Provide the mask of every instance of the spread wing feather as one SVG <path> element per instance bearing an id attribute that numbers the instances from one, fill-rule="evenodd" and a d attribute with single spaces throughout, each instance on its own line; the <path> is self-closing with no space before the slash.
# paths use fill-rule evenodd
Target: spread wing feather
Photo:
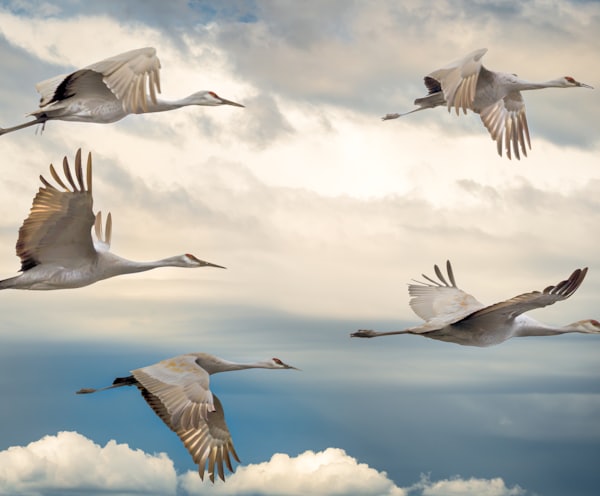
<path id="1" fill-rule="evenodd" d="M 224 480 L 224 463 L 231 472 L 231 457 L 240 462 L 234 448 L 231 436 L 225 421 L 223 409 L 220 401 L 209 390 L 209 374 L 198 365 L 194 355 L 182 355 L 150 366 L 132 371 L 146 400 L 155 412 L 178 436 L 198 466 L 200 477 L 203 478 L 208 464 L 209 480 L 214 481 L 215 467 L 220 478 Z"/>
<path id="2" fill-rule="evenodd" d="M 64 159 L 63 168 L 69 188 L 51 165 L 50 170 L 53 179 L 58 184 L 58 188 L 40 175 L 40 179 L 43 185 L 35 196 L 29 215 L 19 230 L 16 252 L 21 260 L 21 270 L 25 271 L 41 263 L 58 263 L 68 266 L 83 259 L 93 259 L 96 255 L 91 236 L 91 228 L 94 223 L 91 175 L 91 153 L 88 157 L 86 178 L 87 184 L 83 179 L 81 160 L 81 150 L 77 150 L 75 162 L 75 181 L 71 173 L 67 159 Z"/>
<path id="3" fill-rule="evenodd" d="M 520 153 L 527 157 L 527 147 L 531 148 L 530 139 L 527 121 L 524 101 L 520 92 L 512 92 L 503 98 L 492 104 L 484 108 L 480 112 L 480 117 L 484 125 L 497 145 L 498 154 L 502 156 L 502 149 L 504 144 L 504 149 L 508 158 L 512 158 L 513 153 L 517 159 L 520 159 Z"/>
<path id="4" fill-rule="evenodd" d="M 409 303 L 414 312 L 427 322 L 434 319 L 438 322 L 443 321 L 446 325 L 454 323 L 477 310 L 484 308 L 483 304 L 467 293 L 457 287 L 451 264 L 447 261 L 446 266 L 449 283 L 445 278 L 438 266 L 434 265 L 434 270 L 439 281 L 422 274 L 428 282 L 421 282 L 417 281 L 413 284 L 409 284 L 409 294 L 412 298 Z"/>
<path id="5" fill-rule="evenodd" d="M 587 267 L 582 269 L 577 269 L 570 275 L 568 279 L 562 281 L 555 285 L 549 286 L 542 291 L 535 291 L 518 295 L 508 300 L 491 305 L 476 311 L 465 317 L 463 321 L 471 321 L 475 319 L 487 319 L 492 320 L 497 319 L 503 322 L 513 319 L 519 315 L 529 311 L 547 306 L 568 298 L 577 290 L 583 281 L 587 273 Z"/>
<path id="6" fill-rule="evenodd" d="M 464 113 L 471 108 L 474 100 L 479 74 L 482 67 L 481 59 L 488 49 L 479 49 L 448 65 L 429 74 L 428 77 L 438 81 L 441 87 L 449 111 L 454 107 L 457 115 L 462 108 Z"/>
<path id="7" fill-rule="evenodd" d="M 44 108 L 52 104 L 75 96 L 80 92 L 85 92 L 87 98 L 95 95 L 107 102 L 111 97 L 119 100 L 122 104 L 125 111 L 133 113 L 142 113 L 148 111 L 148 100 L 156 104 L 157 96 L 160 91 L 160 62 L 156 54 L 156 50 L 151 47 L 145 47 L 120 54 L 90 65 L 73 73 L 56 76 L 36 84 L 36 90 L 41 94 L 40 107 Z M 40 111 L 31 113 L 37 115 Z"/>
<path id="8" fill-rule="evenodd" d="M 156 50 L 151 47 L 145 47 L 120 54 L 88 66 L 84 68 L 102 74 L 103 81 L 121 102 L 126 110 L 133 113 L 141 113 L 147 111 L 148 98 L 156 104 L 156 92 L 160 93 L 160 62 L 156 54 Z"/>

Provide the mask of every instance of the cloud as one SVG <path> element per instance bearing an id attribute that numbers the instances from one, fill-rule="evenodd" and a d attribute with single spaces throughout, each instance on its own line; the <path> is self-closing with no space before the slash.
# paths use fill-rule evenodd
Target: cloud
<path id="1" fill-rule="evenodd" d="M 421 481 L 410 488 L 409 489 L 410 494 L 425 496 L 523 496 L 527 492 L 519 486 L 507 487 L 502 478 L 485 479 L 475 478 L 464 479 L 458 477 L 431 482 L 428 476 L 422 476 Z"/>
<path id="2" fill-rule="evenodd" d="M 137 494 L 173 495 L 178 494 L 293 496 L 309 494 L 333 496 L 356 495 L 401 496 L 448 496 L 452 495 L 471 496 L 520 496 L 526 493 L 518 485 L 509 489 L 501 478 L 485 479 L 456 477 L 432 482 L 428 476 L 422 476 L 420 481 L 407 488 L 398 487 L 386 474 L 359 462 L 340 448 L 328 448 L 320 452 L 306 451 L 295 457 L 280 453 L 274 454 L 269 461 L 239 467 L 225 482 L 217 481 L 214 485 L 200 479 L 197 472 L 193 471 L 177 476 L 170 458 L 164 453 L 151 455 L 112 440 L 102 447 L 79 433 L 62 431 L 55 435 L 48 435 L 25 446 L 14 446 L 0 452 L 0 495 L 23 496 L 59 495 L 69 492 L 96 495 L 108 494 L 122 496 Z"/>
<path id="3" fill-rule="evenodd" d="M 196 473 L 189 472 L 181 477 L 182 487 L 194 494 L 201 489 L 206 494 L 272 495 L 291 496 L 311 494 L 312 495 L 356 495 L 405 496 L 407 493 L 388 478 L 385 472 L 380 472 L 346 454 L 344 450 L 336 448 L 328 448 L 321 452 L 306 451 L 295 457 L 280 453 L 276 454 L 267 462 L 238 467 L 236 471 L 224 485 L 216 485 L 208 491 L 200 482 Z"/>
<path id="4" fill-rule="evenodd" d="M 78 433 L 62 431 L 55 435 L 48 435 L 25 446 L 14 446 L 0 452 L 0 494 L 36 496 L 55 494 L 62 494 L 67 491 L 84 490 L 86 494 L 104 494 L 123 495 L 135 493 L 166 495 L 175 495 L 176 476 L 172 461 L 163 453 L 151 455 L 112 440 L 102 447 Z"/>

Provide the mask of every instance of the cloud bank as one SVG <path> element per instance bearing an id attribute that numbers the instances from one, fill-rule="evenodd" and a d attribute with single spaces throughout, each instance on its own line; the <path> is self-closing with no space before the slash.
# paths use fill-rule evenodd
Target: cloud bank
<path id="1" fill-rule="evenodd" d="M 14 446 L 0 452 L 0 494 L 15 496 L 45 496 L 70 492 L 91 495 L 107 494 L 125 496 L 137 494 L 154 495 L 188 495 L 197 494 L 220 495 L 263 495 L 296 496 L 309 494 L 317 496 L 371 495 L 390 496 L 522 496 L 527 493 L 519 486 L 507 487 L 501 478 L 485 479 L 462 479 L 458 477 L 433 482 L 424 475 L 419 482 L 407 488 L 398 487 L 386 474 L 359 462 L 340 448 L 328 448 L 320 452 L 306 451 L 295 457 L 280 453 L 274 454 L 269 461 L 238 467 L 225 483 L 218 481 L 214 484 L 200 480 L 197 472 L 189 471 L 177 477 L 172 462 L 165 453 L 148 454 L 110 439 L 103 447 L 77 432 L 62 431 L 54 435 L 48 435 L 25 446 Z"/>

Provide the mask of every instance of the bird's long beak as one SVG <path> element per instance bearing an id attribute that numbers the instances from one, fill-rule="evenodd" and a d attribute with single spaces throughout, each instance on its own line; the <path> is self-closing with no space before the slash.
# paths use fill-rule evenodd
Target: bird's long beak
<path id="1" fill-rule="evenodd" d="M 221 104 L 224 104 L 239 107 L 245 108 L 245 106 L 241 104 L 225 99 L 220 97 L 218 97 Z"/>
<path id="2" fill-rule="evenodd" d="M 579 81 L 578 86 L 591 89 L 595 89 L 593 87 L 584 83 L 580 83 Z"/>
<path id="3" fill-rule="evenodd" d="M 211 263 L 210 262 L 202 261 L 203 265 L 203 266 L 214 267 L 219 268 L 226 269 L 226 267 Z"/>

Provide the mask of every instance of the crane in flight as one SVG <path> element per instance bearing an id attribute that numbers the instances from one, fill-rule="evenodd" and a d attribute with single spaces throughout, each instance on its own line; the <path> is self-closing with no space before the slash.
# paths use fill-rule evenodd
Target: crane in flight
<path id="1" fill-rule="evenodd" d="M 555 335 L 573 332 L 595 334 L 600 333 L 600 323 L 596 320 L 583 320 L 561 327 L 546 325 L 524 314 L 525 312 L 544 307 L 568 298 L 577 290 L 587 274 L 587 268 L 577 269 L 566 279 L 541 291 L 532 291 L 492 305 L 486 306 L 467 293 L 457 287 L 451 264 L 448 260 L 446 265 L 448 281 L 444 276 L 438 266 L 433 266 L 439 281 L 422 274 L 428 282 L 417 282 L 409 284 L 410 306 L 417 315 L 425 320 L 424 324 L 399 331 L 379 332 L 368 330 L 360 330 L 352 333 L 351 337 L 369 338 L 387 335 L 404 334 L 415 334 L 442 341 L 471 346 L 484 347 L 499 344 L 512 337 L 539 336 Z"/>
<path id="2" fill-rule="evenodd" d="M 88 154 L 86 174 L 84 179 L 81 161 L 81 148 L 76 152 L 74 175 L 71 171 L 66 156 L 63 161 L 64 181 L 51 164 L 49 169 L 56 186 L 40 175 L 42 186 L 35 197 L 29 215 L 19 230 L 16 252 L 21 261 L 22 274 L 0 281 L 0 289 L 50 290 L 82 287 L 104 279 L 120 275 L 145 271 L 161 267 L 211 267 L 226 268 L 221 266 L 201 260 L 190 254 L 180 255 L 150 262 L 140 262 L 124 259 L 110 252 L 112 225 L 111 213 L 107 216 L 105 229 L 103 234 L 101 212 L 93 214 L 91 153 Z M 92 240 L 91 227 L 95 228 L 96 240 Z"/>
<path id="3" fill-rule="evenodd" d="M 492 139 L 496 141 L 498 154 L 502 156 L 503 146 L 509 160 L 514 155 L 519 161 L 521 152 L 527 157 L 526 145 L 531 149 L 530 138 L 525 109 L 525 104 L 520 91 L 548 88 L 570 88 L 579 87 L 593 89 L 588 85 L 577 81 L 569 76 L 562 77 L 545 82 L 535 83 L 521 79 L 514 74 L 491 71 L 483 66 L 481 61 L 487 49 L 474 50 L 463 58 L 432 72 L 423 79 L 429 95 L 414 101 L 418 108 L 402 114 L 394 113 L 385 115 L 381 120 L 390 120 L 419 111 L 440 106 L 446 106 L 449 112 L 454 108 L 458 116 L 461 109 L 465 115 L 468 109 L 478 114 Z"/>
<path id="4" fill-rule="evenodd" d="M 214 482 L 215 469 L 222 481 L 225 481 L 224 464 L 232 472 L 231 456 L 240 463 L 239 458 L 234 448 L 231 435 L 225 421 L 223 407 L 217 396 L 212 393 L 209 386 L 210 375 L 221 372 L 254 368 L 275 369 L 298 369 L 286 364 L 277 358 L 251 363 L 239 363 L 228 361 L 206 353 L 189 353 L 170 358 L 148 366 L 131 371 L 132 375 L 114 380 L 112 385 L 98 389 L 88 388 L 80 389 L 76 394 L 87 394 L 117 387 L 135 385 L 151 408 L 171 430 L 176 433 L 198 466 L 199 474 L 203 480 L 207 464 L 210 481 Z"/>
<path id="5" fill-rule="evenodd" d="M 130 114 L 139 114 L 172 110 L 191 105 L 211 106 L 228 105 L 244 107 L 240 104 L 220 97 L 212 91 L 199 91 L 179 100 L 167 101 L 158 99 L 156 94 L 160 92 L 160 62 L 153 47 L 146 47 L 129 51 L 90 65 L 69 74 L 60 75 L 38 83 L 35 88 L 41 96 L 38 110 L 29 113 L 35 119 L 9 128 L 0 128 L 0 135 L 38 124 L 44 125 L 50 120 L 103 123 L 111 123 L 119 120 Z"/>

